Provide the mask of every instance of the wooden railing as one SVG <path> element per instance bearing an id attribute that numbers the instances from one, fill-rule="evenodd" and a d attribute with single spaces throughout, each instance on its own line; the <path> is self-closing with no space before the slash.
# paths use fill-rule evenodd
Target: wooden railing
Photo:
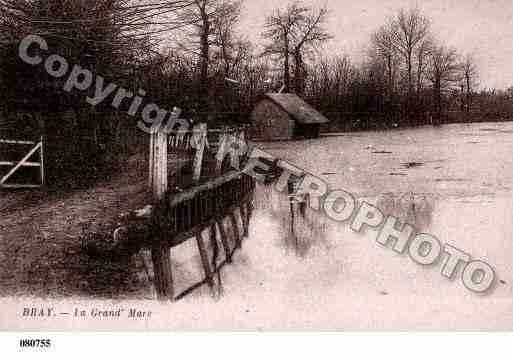
<path id="1" fill-rule="evenodd" d="M 168 155 L 170 151 L 182 150 L 185 151 L 194 151 L 193 166 L 193 182 L 198 182 L 201 177 L 205 152 L 208 151 L 215 155 L 219 149 L 229 145 L 230 138 L 236 138 L 241 141 L 245 141 L 245 128 L 208 129 L 206 124 L 198 124 L 192 130 L 167 132 L 163 131 L 156 132 L 150 135 L 149 172 L 149 186 L 153 189 L 153 193 L 156 198 L 160 199 L 168 189 Z M 216 165 L 216 173 L 221 175 L 222 161 L 218 161 Z"/>
<path id="2" fill-rule="evenodd" d="M 197 128 L 192 130 L 184 130 L 172 131 L 168 133 L 168 142 L 170 149 L 177 150 L 189 151 L 194 150 L 197 143 L 194 139 L 194 135 L 198 132 Z M 222 142 L 224 136 L 230 135 L 238 138 L 244 135 L 247 131 L 246 127 L 242 126 L 243 127 L 227 127 L 220 129 L 208 129 L 206 137 L 206 147 L 214 151 Z"/>
<path id="3" fill-rule="evenodd" d="M 181 298 L 200 286 L 207 283 L 214 292 L 215 284 L 215 276 L 227 263 L 231 263 L 234 252 L 242 247 L 243 238 L 249 236 L 249 224 L 253 209 L 253 199 L 255 187 L 255 180 L 251 177 L 239 172 L 232 172 L 209 182 L 182 193 L 164 198 L 154 210 L 152 218 L 154 233 L 158 234 L 151 243 L 155 288 L 160 298 L 175 300 Z M 179 245 L 190 239 L 195 239 L 197 244 L 204 272 L 204 279 L 175 297 L 170 259 L 170 249 Z M 207 247 L 203 235 L 204 231 L 208 233 L 210 245 L 214 250 L 212 263 L 208 258 Z M 232 242 L 236 245 L 231 246 L 225 226 L 225 219 L 229 219 L 231 226 L 230 232 L 234 237 Z M 224 249 L 225 260 L 219 263 L 217 248 Z M 242 228 L 238 223 L 239 216 Z M 217 239 L 217 231 L 221 235 Z"/>
<path id="4" fill-rule="evenodd" d="M 168 138 L 168 144 L 172 149 L 177 150 L 182 150 L 186 151 L 193 150 L 193 130 L 189 131 L 173 131 L 169 133 Z"/>
<path id="5" fill-rule="evenodd" d="M 242 246 L 242 240 L 249 235 L 249 224 L 253 208 L 252 202 L 256 184 L 253 178 L 239 171 L 234 171 L 223 174 L 219 172 L 215 177 L 202 184 L 198 182 L 201 173 L 204 151 L 206 150 L 208 133 L 206 125 L 197 125 L 193 131 L 169 134 L 162 132 L 152 134 L 150 144 L 149 184 L 153 191 L 153 201 L 157 204 L 143 214 L 144 218 L 130 218 L 133 222 L 117 229 L 114 235 L 125 232 L 129 240 L 131 232 L 144 233 L 140 238 L 145 242 L 134 247 L 151 249 L 154 273 L 154 285 L 159 298 L 177 300 L 206 283 L 214 292 L 216 272 L 220 279 L 220 269 L 232 260 L 233 253 Z M 178 295 L 175 295 L 171 265 L 171 249 L 190 239 L 195 239 L 204 271 L 204 279 Z M 193 169 L 194 173 L 193 178 L 196 184 L 182 192 L 168 191 L 168 145 L 180 146 L 185 149 L 189 146 L 195 150 Z M 219 136 L 219 146 L 229 146 L 228 136 L 236 132 L 213 130 L 210 135 Z M 210 263 L 205 241 L 203 237 L 203 232 L 208 232 L 210 245 L 214 252 Z M 222 246 L 226 258 L 220 263 L 218 255 Z M 227 231 L 225 219 L 229 219 L 231 230 Z M 229 232 L 233 237 L 233 241 L 229 241 Z M 245 137 L 239 133 L 239 139 Z M 242 229 L 237 218 L 239 217 Z"/>
<path id="6" fill-rule="evenodd" d="M 159 228 L 169 236 L 169 245 L 174 246 L 180 245 L 188 237 L 190 233 L 194 233 L 198 230 L 204 230 L 206 226 L 216 221 L 221 217 L 226 217 L 236 207 L 240 207 L 242 203 L 246 203 L 252 200 L 255 187 L 255 182 L 253 178 L 240 172 L 232 172 L 181 193 L 171 195 L 163 200 L 155 209 L 154 213 L 158 221 Z"/>

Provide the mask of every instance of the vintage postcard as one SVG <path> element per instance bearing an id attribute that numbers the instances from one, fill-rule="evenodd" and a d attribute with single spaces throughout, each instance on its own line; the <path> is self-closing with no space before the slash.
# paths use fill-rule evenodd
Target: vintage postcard
<path id="1" fill-rule="evenodd" d="M 292 1 L 256 0 L 0 0 L 0 330 L 5 331 L 198 331 L 285 331 L 510 331 L 513 327 L 513 71 L 513 2 L 504 0 L 419 1 L 397 0 L 316 0 Z"/>

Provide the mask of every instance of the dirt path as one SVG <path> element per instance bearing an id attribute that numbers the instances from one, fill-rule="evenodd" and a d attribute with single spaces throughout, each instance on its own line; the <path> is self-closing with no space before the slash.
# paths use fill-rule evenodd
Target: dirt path
<path id="1" fill-rule="evenodd" d="M 11 192 L 0 192 L 0 295 L 65 296 L 121 297 L 129 294 L 133 296 L 141 287 L 136 263 L 126 263 L 134 260 L 128 258 L 115 262 L 100 258 L 92 258 L 84 248 L 83 243 L 93 236 L 103 233 L 111 233 L 118 217 L 121 213 L 136 209 L 147 204 L 146 176 L 147 166 L 143 159 L 135 157 L 128 162 L 126 169 L 109 181 L 99 183 L 93 188 L 62 194 L 27 191 Z"/>

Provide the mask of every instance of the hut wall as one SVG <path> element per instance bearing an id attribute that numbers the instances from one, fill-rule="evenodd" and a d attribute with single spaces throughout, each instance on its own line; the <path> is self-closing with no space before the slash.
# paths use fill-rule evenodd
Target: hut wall
<path id="1" fill-rule="evenodd" d="M 295 129 L 294 136 L 297 137 L 303 137 L 309 139 L 318 138 L 320 135 L 320 125 L 318 124 L 297 124 Z"/>
<path id="2" fill-rule="evenodd" d="M 287 113 L 278 106 L 269 100 L 263 100 L 256 106 L 251 115 L 251 120 L 253 124 L 253 134 L 254 138 L 264 140 L 280 140 L 289 139 L 293 138 L 295 123 Z"/>

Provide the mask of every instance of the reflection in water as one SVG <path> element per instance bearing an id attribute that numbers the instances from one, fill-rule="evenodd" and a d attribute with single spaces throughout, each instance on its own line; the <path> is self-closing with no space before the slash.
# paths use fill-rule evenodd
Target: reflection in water
<path id="1" fill-rule="evenodd" d="M 434 209 L 434 196 L 425 194 L 417 194 L 413 192 L 410 192 L 400 195 L 389 192 L 379 196 L 376 203 L 377 207 L 382 211 L 385 216 L 394 216 L 402 223 L 407 223 L 415 227 L 420 231 L 424 231 L 430 228 Z"/>
<path id="2" fill-rule="evenodd" d="M 256 194 L 255 203 L 257 210 L 268 213 L 279 222 L 280 237 L 283 241 L 282 245 L 287 252 L 294 251 L 301 257 L 305 257 L 311 248 L 315 246 L 329 250 L 331 246 L 327 236 L 344 224 L 332 220 L 323 212 L 318 212 L 307 207 L 304 211 L 298 203 L 291 205 L 289 196 L 278 192 L 271 186 L 259 186 Z M 435 203 L 435 195 L 411 193 L 397 194 L 389 192 L 381 195 L 376 199 L 364 199 L 375 204 L 385 216 L 394 216 L 403 224 L 409 224 L 416 228 L 418 232 L 428 232 L 431 228 Z"/>
<path id="3" fill-rule="evenodd" d="M 271 186 L 258 186 L 255 198 L 255 206 L 257 210 L 269 213 L 273 218 L 279 222 L 280 237 L 283 241 L 280 245 L 288 252 L 294 252 L 301 257 L 306 257 L 310 249 L 315 246 L 327 249 L 330 247 L 327 236 L 333 225 L 324 213 L 320 213 L 309 208 L 301 203 L 295 203 L 291 206 L 290 197 L 286 194 L 279 193 Z"/>

